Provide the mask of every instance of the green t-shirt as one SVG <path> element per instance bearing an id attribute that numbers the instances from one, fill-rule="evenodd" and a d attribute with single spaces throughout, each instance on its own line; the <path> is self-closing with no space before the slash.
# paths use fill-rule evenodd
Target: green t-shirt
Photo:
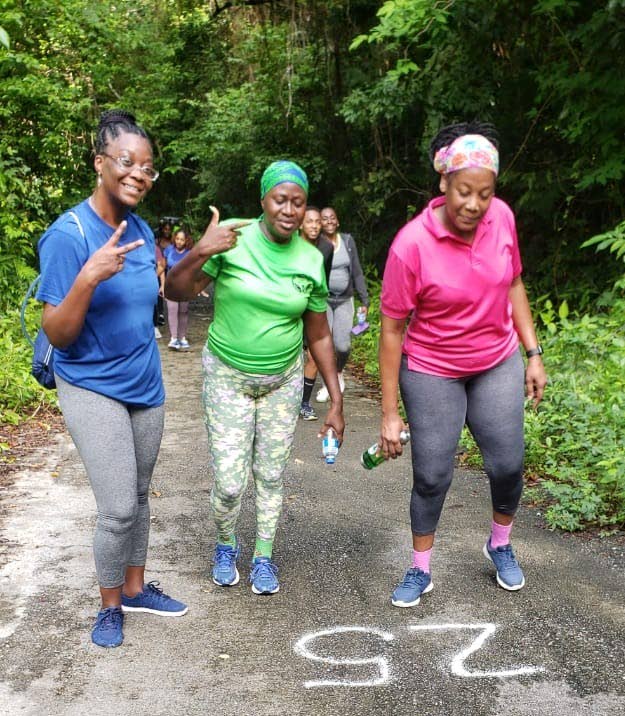
<path id="1" fill-rule="evenodd" d="M 286 245 L 268 240 L 262 232 L 258 220 L 240 229 L 236 246 L 231 250 L 211 257 L 203 266 L 203 270 L 214 279 L 215 287 L 214 297 L 215 313 L 208 332 L 208 347 L 219 359 L 238 370 L 253 374 L 280 374 L 291 366 L 302 350 L 303 325 L 302 316 L 305 311 L 326 312 L 327 289 L 322 254 L 296 233 Z"/>

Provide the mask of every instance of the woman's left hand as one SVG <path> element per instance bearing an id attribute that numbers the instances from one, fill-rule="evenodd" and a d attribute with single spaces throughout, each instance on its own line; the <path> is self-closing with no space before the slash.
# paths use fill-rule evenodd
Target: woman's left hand
<path id="1" fill-rule="evenodd" d="M 336 434 L 340 445 L 343 441 L 343 436 L 345 424 L 342 408 L 331 406 L 319 431 L 318 437 L 323 437 L 326 433 L 328 429 L 332 428 Z"/>
<path id="2" fill-rule="evenodd" d="M 525 376 L 526 396 L 532 400 L 534 409 L 537 408 L 542 399 L 545 387 L 547 383 L 547 375 L 542 360 L 540 356 L 534 356 L 528 360 Z"/>

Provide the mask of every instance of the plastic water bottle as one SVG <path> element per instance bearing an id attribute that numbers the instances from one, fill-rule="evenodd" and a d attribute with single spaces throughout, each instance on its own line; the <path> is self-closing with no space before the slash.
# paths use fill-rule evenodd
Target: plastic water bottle
<path id="1" fill-rule="evenodd" d="M 327 465 L 334 465 L 339 448 L 339 443 L 338 438 L 335 432 L 332 428 L 329 428 L 323 438 L 322 443 L 322 451 Z"/>
<path id="2" fill-rule="evenodd" d="M 384 455 L 377 441 L 361 454 L 361 465 L 366 469 L 373 469 L 385 461 Z M 406 430 L 402 430 L 399 437 L 401 445 L 404 445 L 408 443 L 410 439 L 410 433 Z"/>
<path id="3" fill-rule="evenodd" d="M 369 324 L 366 320 L 367 316 L 365 307 L 362 306 L 357 309 L 357 323 L 352 327 L 351 331 L 354 335 L 358 336 L 369 328 Z"/>

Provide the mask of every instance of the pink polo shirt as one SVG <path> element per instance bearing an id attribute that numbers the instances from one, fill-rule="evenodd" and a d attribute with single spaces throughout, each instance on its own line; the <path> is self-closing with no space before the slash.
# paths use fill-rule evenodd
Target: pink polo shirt
<path id="1" fill-rule="evenodd" d="M 393 319 L 405 319 L 412 313 L 401 350 L 408 356 L 408 367 L 416 371 L 449 378 L 461 377 L 488 370 L 510 357 L 518 347 L 518 339 L 512 320 L 512 311 L 509 295 L 511 283 L 522 271 L 513 213 L 506 203 L 495 197 L 479 224 L 471 244 L 449 232 L 432 211 L 446 201 L 444 196 L 433 199 L 422 213 L 401 229 L 391 245 L 384 273 L 381 300 L 381 312 Z"/>

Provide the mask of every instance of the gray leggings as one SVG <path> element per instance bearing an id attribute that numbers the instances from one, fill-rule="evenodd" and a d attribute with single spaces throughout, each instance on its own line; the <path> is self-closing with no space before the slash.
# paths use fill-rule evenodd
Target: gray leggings
<path id="1" fill-rule="evenodd" d="M 518 351 L 501 364 L 478 375 L 456 379 L 438 377 L 409 370 L 404 356 L 400 372 L 400 388 L 410 428 L 413 474 L 413 484 L 410 509 L 412 531 L 416 536 L 435 533 L 446 495 L 452 481 L 455 454 L 462 427 L 466 423 L 481 452 L 490 485 L 493 510 L 513 516 L 518 506 L 523 486 L 522 480 L 524 452 L 523 416 L 524 410 L 524 372 L 523 361 Z"/>
<path id="2" fill-rule="evenodd" d="M 164 407 L 142 408 L 129 406 L 108 397 L 71 385 L 55 374 L 59 400 L 67 427 L 85 467 L 96 500 L 97 514 L 93 548 L 99 585 L 104 588 L 116 588 L 124 584 L 125 571 L 128 566 L 144 566 L 146 561 L 150 519 L 148 496 L 149 485 L 158 454 L 163 430 Z"/>
<path id="3" fill-rule="evenodd" d="M 353 325 L 354 313 L 354 299 L 353 297 L 339 301 L 328 298 L 327 317 L 329 326 L 332 333 L 333 341 L 336 353 L 337 363 L 337 370 L 341 373 L 347 362 L 351 347 L 351 330 Z"/>

